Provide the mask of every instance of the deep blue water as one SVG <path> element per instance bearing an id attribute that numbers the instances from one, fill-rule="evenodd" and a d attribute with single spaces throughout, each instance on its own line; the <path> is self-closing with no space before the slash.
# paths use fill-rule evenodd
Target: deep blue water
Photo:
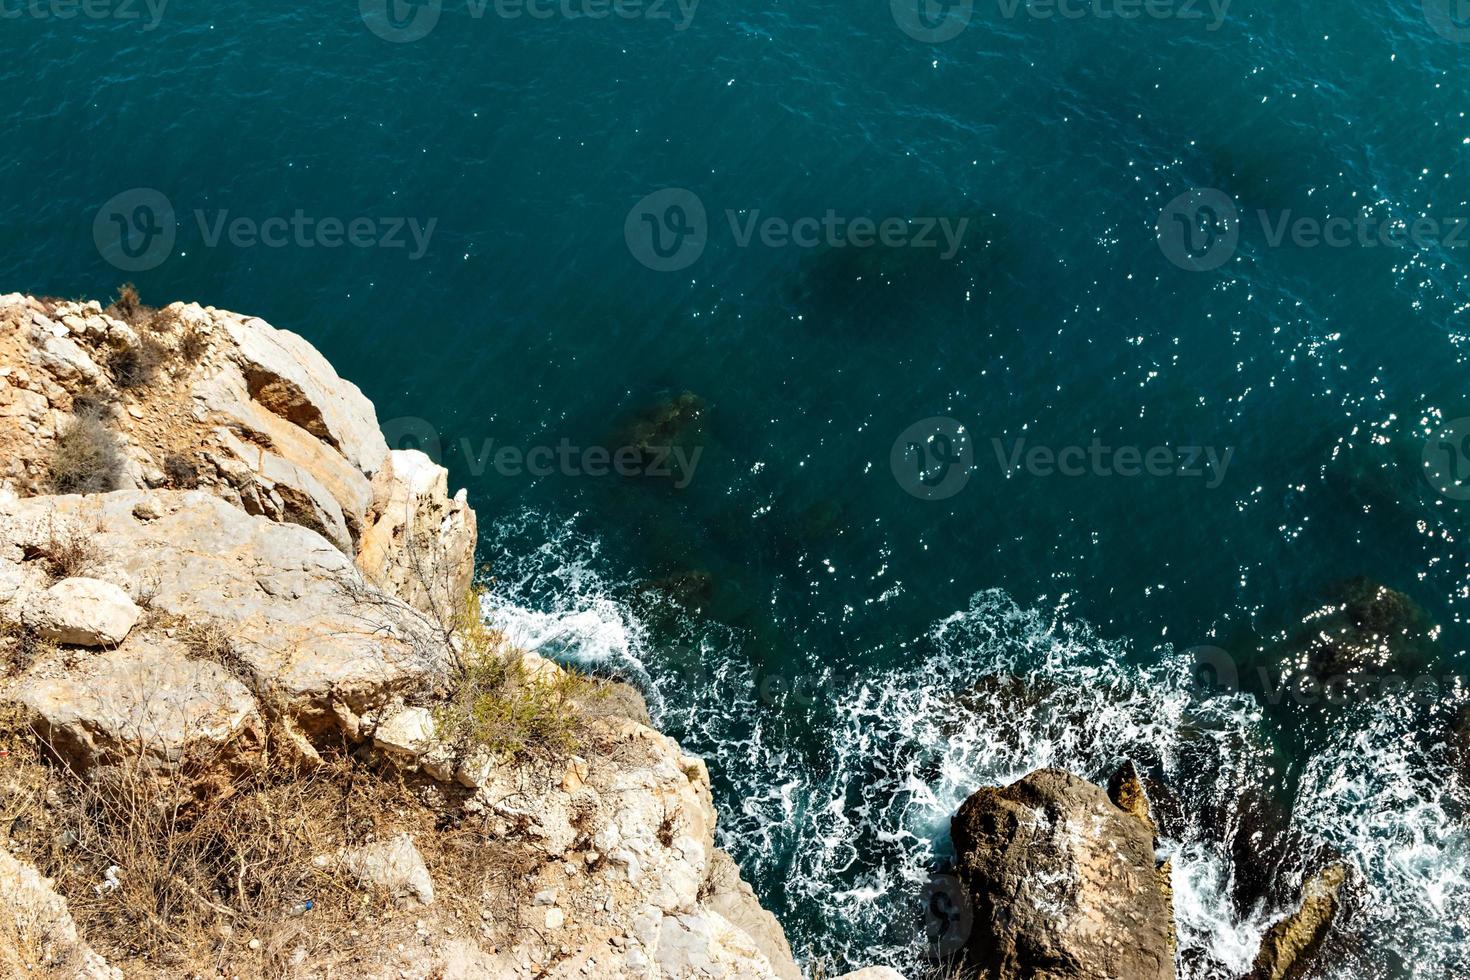
<path id="1" fill-rule="evenodd" d="M 917 890 L 943 852 L 946 813 L 975 786 L 1054 761 L 1098 778 L 1127 755 L 1145 756 L 1188 802 L 1171 828 L 1190 975 L 1231 976 L 1280 899 L 1230 903 L 1229 821 L 1197 802 L 1260 784 L 1291 809 L 1298 851 L 1329 845 L 1359 865 L 1369 898 L 1348 924 L 1362 941 L 1345 973 L 1464 970 L 1470 853 L 1442 733 L 1459 701 L 1450 682 L 1430 703 L 1359 702 L 1343 717 L 1190 686 L 1197 645 L 1220 647 L 1247 676 L 1346 578 L 1362 576 L 1405 593 L 1440 627 L 1415 670 L 1455 678 L 1466 670 L 1470 511 L 1468 430 L 1467 340 L 1470 192 L 1469 46 L 1413 2 L 1313 5 L 1237 0 L 1217 19 L 1098 17 L 1061 18 L 979 0 L 959 36 L 937 44 L 907 36 L 887 2 L 706 1 L 669 19 L 510 18 L 447 0 L 427 37 L 390 44 L 369 28 L 396 29 L 352 3 L 207 6 L 175 0 L 159 16 L 58 19 L 0 0 L 0 290 L 102 297 L 129 279 L 155 304 L 181 298 L 255 314 L 306 336 L 373 399 L 394 440 L 427 434 L 479 511 L 506 625 L 564 657 L 624 673 L 646 685 L 668 728 L 714 760 L 727 843 L 805 955 L 903 961 L 918 927 Z M 688 391 L 701 407 L 678 441 L 701 452 L 690 479 L 509 473 L 494 449 L 620 447 L 637 420 Z M 741 245 L 742 228 L 760 219 L 940 218 L 965 231 L 957 248 Z M 1197 476 L 1010 474 L 997 459 L 1024 437 L 1026 448 L 1161 447 L 1172 471 L 1210 450 L 1226 466 Z M 1019 673 L 1101 697 L 1075 712 L 964 714 L 948 694 L 995 672 Z M 1239 210 L 1239 244 L 1229 259 L 1209 248 L 1230 223 L 1203 229 L 1189 270 L 1172 263 L 1156 232 L 1162 209 L 1196 188 L 1215 188 Z M 251 243 L 210 236 L 222 216 L 258 224 L 299 213 L 310 221 L 374 218 L 364 235 L 404 247 Z M 143 187 L 163 194 L 179 219 L 174 246 L 120 269 L 106 229 L 135 218 Z M 1280 221 L 1360 218 L 1370 232 L 1432 218 L 1406 247 L 1272 241 Z M 667 241 L 696 198 L 709 220 L 704 252 L 678 272 L 649 269 L 645 211 Z M 940 500 L 913 495 L 921 450 L 936 484 L 963 448 L 974 454 L 967 484 Z M 705 572 L 683 607 L 640 585 Z M 958 440 L 927 442 L 935 417 L 963 424 Z M 1201 761 L 1198 730 L 1227 732 Z"/>

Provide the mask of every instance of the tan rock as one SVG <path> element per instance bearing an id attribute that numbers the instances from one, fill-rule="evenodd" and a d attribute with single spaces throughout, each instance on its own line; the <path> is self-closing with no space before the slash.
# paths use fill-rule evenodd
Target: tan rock
<path id="1" fill-rule="evenodd" d="M 123 974 L 90 948 L 81 938 L 66 902 L 36 870 L 0 848 L 0 968 L 7 977 L 42 976 L 56 980 L 123 980 Z"/>
<path id="2" fill-rule="evenodd" d="M 198 491 L 124 491 L 86 497 L 29 498 L 16 501 L 7 515 L 0 515 L 0 553 L 44 544 L 52 518 L 99 529 L 89 540 L 107 560 L 107 576 L 137 593 L 151 592 L 151 608 L 196 624 L 217 624 L 228 636 L 233 651 L 257 693 L 268 691 L 300 729 L 311 736 L 356 728 L 353 719 L 433 683 L 444 672 L 449 654 L 441 636 L 421 614 L 366 584 L 350 559 L 314 531 L 248 515 L 213 495 Z M 143 521 L 137 515 L 142 512 L 160 515 Z"/>
<path id="3" fill-rule="evenodd" d="M 473 581 L 477 524 L 463 491 L 451 499 L 447 492 L 447 471 L 419 451 L 393 451 L 373 478 L 373 502 L 359 547 L 358 564 L 369 580 L 421 610 L 447 620 L 456 614 Z"/>
<path id="4" fill-rule="evenodd" d="M 1308 974 L 1337 913 L 1340 894 L 1346 879 L 1346 867 L 1335 863 L 1314 875 L 1303 888 L 1301 905 L 1296 911 L 1271 926 L 1263 938 L 1260 951 L 1246 980 L 1299 980 Z"/>
<path id="5" fill-rule="evenodd" d="M 189 659 L 181 643 L 166 638 L 133 636 L 118 649 L 90 657 L 70 672 L 25 678 L 18 686 L 14 697 L 37 716 L 39 729 L 58 753 L 80 771 L 140 757 L 149 765 L 165 769 L 185 760 L 215 760 L 239 750 L 246 734 L 259 731 L 261 720 L 254 700 L 244 685 L 215 663 Z"/>
<path id="6" fill-rule="evenodd" d="M 214 320 L 232 343 L 230 356 L 242 372 L 251 399 L 275 415 L 286 420 L 336 449 L 362 473 L 371 477 L 386 457 L 389 449 L 380 430 L 372 404 L 355 385 L 342 379 L 325 359 L 310 343 L 291 331 L 278 329 L 258 318 L 218 317 Z"/>
<path id="7" fill-rule="evenodd" d="M 77 577 L 63 580 L 36 596 L 24 613 L 25 620 L 42 638 L 63 644 L 92 647 L 116 646 L 124 640 L 141 615 L 141 611 L 124 590 L 111 583 L 88 578 Z"/>
<path id="8" fill-rule="evenodd" d="M 409 835 L 401 834 L 390 840 L 372 844 L 346 852 L 338 860 L 363 886 L 382 889 L 401 901 L 414 900 L 423 905 L 432 905 L 435 899 L 434 884 L 421 854 Z"/>
<path id="9" fill-rule="evenodd" d="M 996 980 L 1012 980 L 1044 974 L 1052 980 L 1174 980 L 1173 909 L 1160 883 L 1154 856 L 1154 834 L 1136 815 L 1117 808 L 1103 789 L 1057 768 L 1036 771 L 1006 788 L 982 788 L 965 802 L 951 823 L 958 860 L 957 872 L 976 908 L 988 911 L 976 916 L 967 947 L 969 958 Z"/>
<path id="10" fill-rule="evenodd" d="M 742 878 L 733 860 L 722 850 L 716 849 L 712 854 L 711 868 L 703 904 L 743 931 L 767 959 L 775 976 L 783 980 L 801 980 L 803 974 L 794 959 L 788 942 L 776 917 L 761 906 L 752 889 Z"/>
<path id="11" fill-rule="evenodd" d="M 901 973 L 889 967 L 868 967 L 837 977 L 836 980 L 906 980 Z"/>

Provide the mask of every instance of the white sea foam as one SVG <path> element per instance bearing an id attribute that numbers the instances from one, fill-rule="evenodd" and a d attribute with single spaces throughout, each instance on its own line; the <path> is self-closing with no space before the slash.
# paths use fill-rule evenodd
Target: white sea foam
<path id="1" fill-rule="evenodd" d="M 919 952 L 922 890 L 946 855 L 949 817 L 974 788 L 1009 782 L 1040 766 L 1059 766 L 1100 781 L 1128 758 L 1160 774 L 1172 797 L 1162 816 L 1161 856 L 1171 857 L 1183 980 L 1238 977 L 1249 968 L 1265 928 L 1287 910 L 1260 905 L 1241 911 L 1231 897 L 1237 874 L 1228 842 L 1243 820 L 1241 799 L 1276 779 L 1261 711 L 1252 698 L 1238 693 L 1200 690 L 1192 679 L 1193 658 L 1166 649 L 1140 652 L 1101 637 L 1060 609 L 1023 609 L 999 591 L 984 592 L 911 644 L 918 653 L 903 667 L 846 674 L 815 662 L 807 667 L 821 697 L 763 696 L 735 634 L 709 625 L 691 625 L 676 654 L 650 647 L 646 629 L 596 570 L 597 544 L 567 526 L 540 529 L 544 544 L 499 568 L 494 618 L 520 642 L 566 660 L 614 668 L 644 685 L 662 725 L 712 762 L 721 814 L 721 840 L 783 919 L 798 953 L 840 963 L 884 961 L 911 966 Z M 1367 897 L 1352 903 L 1344 925 L 1367 940 L 1347 950 L 1340 977 L 1391 976 L 1410 963 L 1437 976 L 1469 976 L 1464 950 L 1470 911 L 1470 846 L 1463 823 L 1464 792 L 1437 752 L 1418 749 L 1407 714 L 1390 703 L 1363 706 L 1308 757 L 1289 828 L 1300 849 L 1330 848 L 1354 865 Z"/>

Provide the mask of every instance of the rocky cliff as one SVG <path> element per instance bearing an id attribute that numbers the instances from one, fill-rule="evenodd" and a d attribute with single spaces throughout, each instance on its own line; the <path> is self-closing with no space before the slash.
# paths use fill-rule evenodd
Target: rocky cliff
<path id="1" fill-rule="evenodd" d="M 112 306 L 0 295 L 0 670 L 0 962 L 11 975 L 90 977 L 717 977 L 794 980 L 801 975 L 780 928 L 715 844 L 715 816 L 706 766 L 653 728 L 636 691 L 572 674 L 484 628 L 474 587 L 476 518 L 463 493 L 449 495 L 445 471 L 419 452 L 388 451 L 371 403 L 302 338 L 250 317 L 187 303 L 150 310 L 126 290 Z"/>

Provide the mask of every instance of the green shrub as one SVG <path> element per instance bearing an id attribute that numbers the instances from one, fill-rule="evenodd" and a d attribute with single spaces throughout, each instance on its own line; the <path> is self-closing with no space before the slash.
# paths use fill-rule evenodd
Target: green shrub
<path id="1" fill-rule="evenodd" d="M 109 492 L 117 488 L 123 462 L 114 438 L 96 414 L 84 413 L 73 417 L 56 440 L 50 466 L 50 483 L 53 491 L 60 494 Z"/>
<path id="2" fill-rule="evenodd" d="M 553 678 L 529 675 L 520 652 L 501 633 L 486 626 L 480 616 L 479 595 L 471 592 L 461 612 L 455 634 L 463 646 L 451 682 L 449 699 L 435 711 L 436 728 L 442 737 L 462 753 L 478 748 L 513 758 L 566 756 L 577 751 L 584 740 L 586 720 L 577 701 L 594 696 L 598 689 L 594 681 L 567 669 Z"/>

